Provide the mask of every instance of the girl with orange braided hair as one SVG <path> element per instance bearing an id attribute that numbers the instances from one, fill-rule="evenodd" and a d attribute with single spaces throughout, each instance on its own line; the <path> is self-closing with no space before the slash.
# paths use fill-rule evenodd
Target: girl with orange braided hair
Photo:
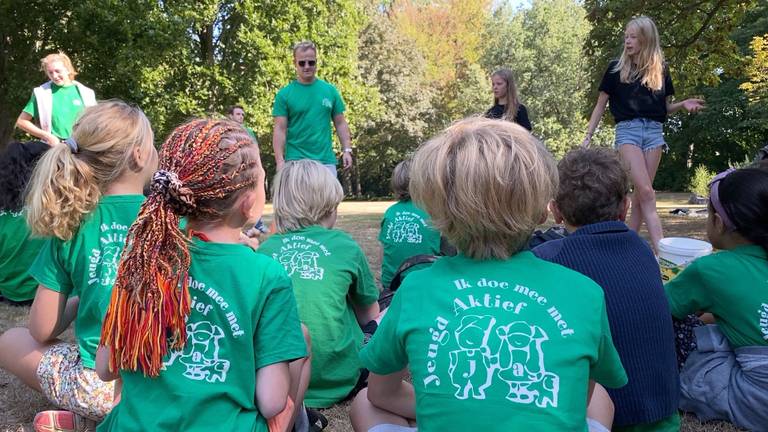
<path id="1" fill-rule="evenodd" d="M 239 125 L 230 121 L 194 120 L 175 129 L 161 150 L 159 170 L 153 177 L 148 198 L 128 233 L 126 251 L 119 265 L 116 283 L 104 322 L 97 364 L 99 375 L 106 380 L 123 378 L 121 401 L 99 427 L 99 431 L 146 430 L 284 430 L 291 425 L 296 406 L 300 406 L 309 378 L 308 343 L 303 334 L 290 281 L 281 265 L 239 243 L 243 227 L 259 219 L 265 203 L 264 174 L 257 146 Z M 186 229 L 179 229 L 180 218 L 186 219 Z"/>
<path id="2" fill-rule="evenodd" d="M 86 109 L 75 124 L 70 139 L 52 147 L 38 161 L 27 188 L 25 211 L 29 228 L 34 236 L 47 238 L 29 272 L 38 284 L 27 327 L 10 329 L 0 337 L 0 366 L 32 388 L 43 393 L 53 404 L 68 411 L 46 411 L 38 414 L 34 421 L 35 430 L 56 431 L 80 430 L 80 426 L 100 420 L 112 409 L 114 386 L 99 379 L 95 371 L 95 358 L 102 324 L 128 228 L 134 220 L 144 199 L 142 192 L 156 168 L 157 158 L 150 122 L 139 108 L 117 101 L 108 101 Z M 74 322 L 76 344 L 65 343 L 57 338 Z"/>

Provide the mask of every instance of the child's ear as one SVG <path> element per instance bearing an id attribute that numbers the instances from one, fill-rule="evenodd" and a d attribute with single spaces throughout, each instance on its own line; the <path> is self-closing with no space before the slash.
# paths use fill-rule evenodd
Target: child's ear
<path id="1" fill-rule="evenodd" d="M 556 224 L 561 225 L 563 224 L 564 220 L 563 216 L 554 200 L 551 200 L 549 204 L 549 209 L 552 214 Z"/>
<path id="2" fill-rule="evenodd" d="M 625 196 L 621 204 L 620 204 L 619 221 L 624 222 L 626 221 L 626 217 L 628 213 L 630 206 L 630 200 L 628 196 Z"/>
<path id="3" fill-rule="evenodd" d="M 713 222 L 715 230 L 716 233 L 721 235 L 726 233 L 728 231 L 727 230 L 726 226 L 721 217 L 717 212 L 714 212 L 713 218 Z"/>
<path id="4" fill-rule="evenodd" d="M 261 216 L 261 209 L 257 209 L 256 207 L 258 196 L 254 191 L 249 191 L 244 193 L 242 197 L 239 201 L 238 209 L 242 217 L 249 223 L 253 222 L 254 224 Z"/>

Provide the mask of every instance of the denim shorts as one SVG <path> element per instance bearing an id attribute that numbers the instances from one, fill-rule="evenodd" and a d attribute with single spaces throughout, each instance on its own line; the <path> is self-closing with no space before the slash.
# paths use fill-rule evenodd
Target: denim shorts
<path id="1" fill-rule="evenodd" d="M 615 142 L 614 146 L 617 150 L 621 145 L 629 144 L 640 148 L 644 153 L 662 146 L 665 150 L 668 148 L 663 136 L 663 123 L 645 118 L 637 118 L 635 119 L 622 121 L 616 124 L 615 133 Z"/>

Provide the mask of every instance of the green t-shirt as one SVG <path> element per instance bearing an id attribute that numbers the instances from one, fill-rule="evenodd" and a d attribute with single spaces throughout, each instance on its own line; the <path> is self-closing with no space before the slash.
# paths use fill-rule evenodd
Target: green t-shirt
<path id="1" fill-rule="evenodd" d="M 341 400 L 348 395 L 358 380 L 361 366 L 357 356 L 364 337 L 351 304 L 370 305 L 377 301 L 379 293 L 363 251 L 349 235 L 341 231 L 316 225 L 291 232 L 271 235 L 257 250 L 273 258 L 284 266 L 292 280 L 300 319 L 308 327 L 312 341 L 312 374 L 305 400 L 306 406 L 324 408 Z"/>
<path id="2" fill-rule="evenodd" d="M 75 332 L 83 365 L 88 368 L 94 368 L 96 351 L 99 343 L 102 322 L 110 300 L 112 287 L 115 281 L 120 256 L 123 249 L 128 229 L 135 219 L 144 200 L 143 195 L 109 195 L 103 197 L 93 211 L 85 217 L 76 234 L 68 241 L 52 238 L 47 239 L 28 272 L 44 287 L 71 297 L 79 297 L 79 303 L 75 325 Z"/>
<path id="3" fill-rule="evenodd" d="M 307 352 L 298 317 L 290 280 L 280 265 L 242 245 L 204 242 L 194 237 L 191 248 L 190 284 L 191 312 L 187 320 L 187 340 L 185 349 L 168 354 L 158 378 L 147 378 L 140 372 L 121 371 L 123 385 L 121 401 L 99 427 L 98 431 L 152 431 L 165 430 L 202 431 L 268 431 L 266 420 L 259 414 L 255 398 L 257 370 L 269 365 L 305 357 Z"/>
<path id="4" fill-rule="evenodd" d="M 728 250 L 724 250 L 696 259 L 672 280 L 665 285 L 665 289 L 671 312 L 676 318 L 683 318 L 687 315 L 699 311 L 710 312 L 734 349 L 745 346 L 768 346 L 768 262 L 766 252 L 761 246 L 747 245 Z"/>
<path id="5" fill-rule="evenodd" d="M 440 233 L 432 228 L 428 214 L 414 204 L 411 200 L 398 202 L 387 209 L 383 217 L 378 238 L 383 250 L 381 282 L 384 287 L 389 287 L 392 279 L 397 270 L 406 259 L 419 254 L 437 255 L 440 251 Z"/>
<path id="6" fill-rule="evenodd" d="M 85 105 L 77 87 L 74 83 L 66 86 L 61 86 L 51 83 L 52 101 L 51 126 L 51 133 L 59 138 L 65 139 L 71 135 L 74 124 L 80 112 L 85 109 Z M 34 118 L 39 120 L 38 108 L 37 104 L 36 97 L 33 93 L 23 110 Z"/>
<path id="7" fill-rule="evenodd" d="M 612 341 L 601 287 L 583 275 L 559 265 L 542 261 L 526 250 L 506 260 L 474 260 L 462 255 L 441 258 L 430 267 L 410 274 L 397 292 L 375 335 L 360 354 L 363 365 L 375 374 L 386 375 L 409 367 L 416 393 L 416 413 L 419 432 L 457 430 L 586 431 L 586 410 L 589 378 L 611 388 L 624 386 L 628 380 Z"/>
<path id="8" fill-rule="evenodd" d="M 285 154 L 285 160 L 312 159 L 324 164 L 336 164 L 337 160 L 332 147 L 332 140 L 331 119 L 345 111 L 345 105 L 337 89 L 332 85 L 320 79 L 316 79 L 310 84 L 303 84 L 296 79 L 279 91 L 275 97 L 272 113 L 273 117 L 287 117 L 287 130 Z"/>
<path id="9" fill-rule="evenodd" d="M 252 128 L 245 126 L 244 127 L 244 128 L 248 134 L 253 140 L 254 142 L 258 144 L 258 142 L 257 137 L 255 132 Z"/>
<path id="10" fill-rule="evenodd" d="M 30 237 L 30 231 L 26 223 L 23 212 L 0 211 L 0 294 L 9 299 L 18 302 L 30 300 L 35 297 L 37 282 L 28 273 L 29 268 L 44 243 L 43 239 Z"/>

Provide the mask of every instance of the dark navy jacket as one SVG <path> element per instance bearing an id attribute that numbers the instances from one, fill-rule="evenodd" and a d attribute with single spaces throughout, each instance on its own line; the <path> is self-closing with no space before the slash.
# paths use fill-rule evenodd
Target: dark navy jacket
<path id="1" fill-rule="evenodd" d="M 678 405 L 679 383 L 675 353 L 673 325 L 657 262 L 648 244 L 622 222 L 610 221 L 583 226 L 567 237 L 547 242 L 533 249 L 534 254 L 543 259 L 560 264 L 588 276 L 604 289 L 608 317 L 613 340 L 629 379 L 628 385 L 620 389 L 606 389 L 615 405 L 614 427 L 627 426 L 659 421 L 675 413 Z"/>

